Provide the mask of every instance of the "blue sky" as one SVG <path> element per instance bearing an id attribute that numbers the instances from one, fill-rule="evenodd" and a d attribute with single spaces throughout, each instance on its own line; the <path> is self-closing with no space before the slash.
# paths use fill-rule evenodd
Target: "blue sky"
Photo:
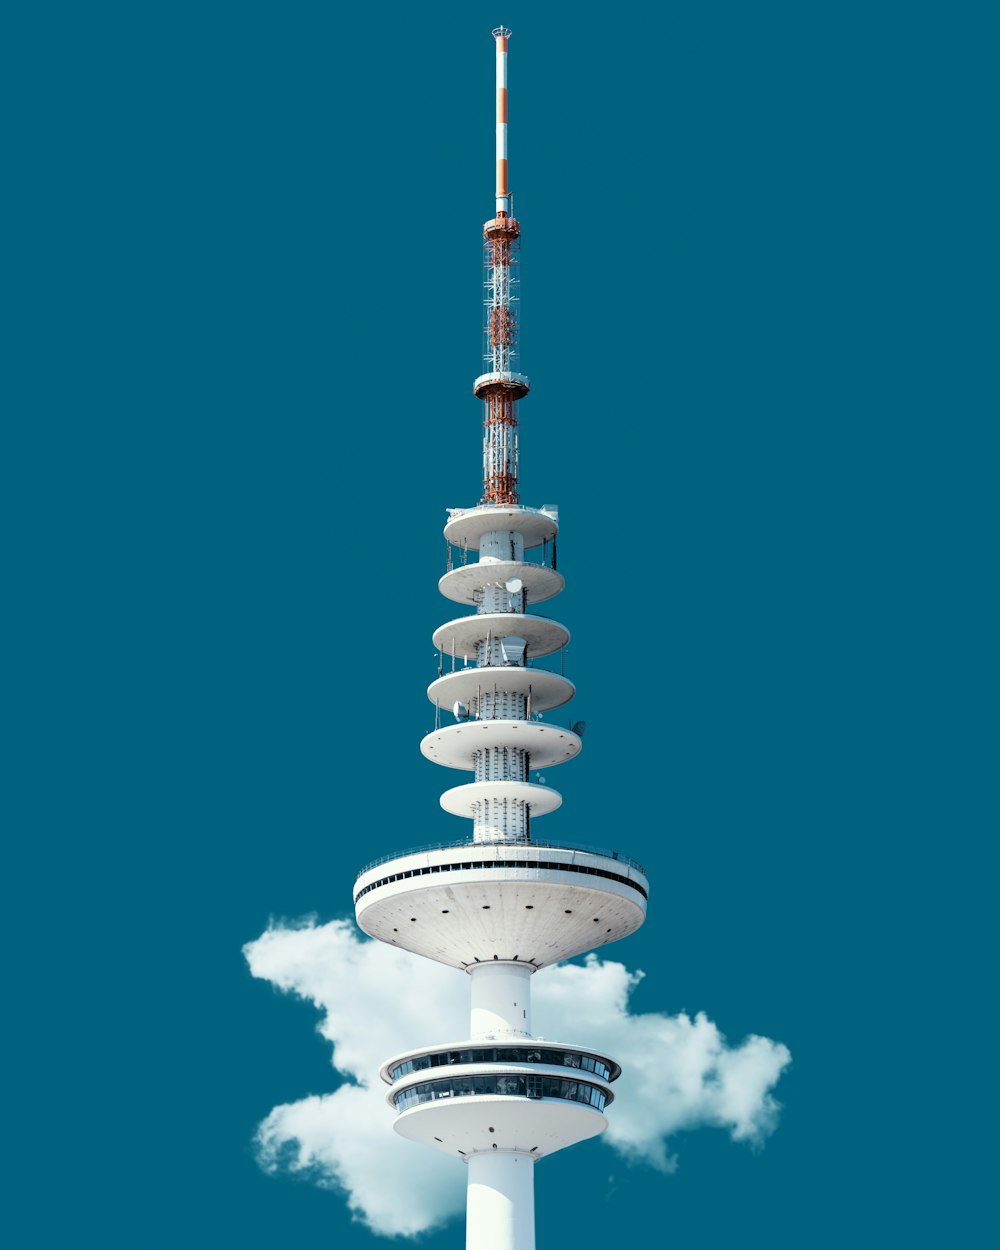
<path id="1" fill-rule="evenodd" d="M 430 635 L 451 609 L 437 593 L 445 507 L 475 503 L 479 488 L 480 223 L 492 212 L 492 25 L 510 25 L 510 179 L 522 225 L 522 362 L 534 389 L 522 406 L 522 498 L 561 506 L 564 593 L 552 611 L 574 631 L 566 667 L 588 726 L 584 756 L 552 779 L 565 798 L 546 835 L 619 848 L 645 862 L 652 886 L 648 924 L 607 956 L 645 974 L 631 997 L 636 1013 L 705 1012 L 734 1046 L 757 1033 L 789 1047 L 777 1128 L 758 1151 L 714 1128 L 677 1133 L 672 1176 L 590 1142 L 543 1163 L 537 1184 L 539 1247 L 601 1245 L 627 1231 L 713 1246 L 986 1245 L 988 925 L 995 802 L 982 781 L 996 745 L 991 706 L 996 513 L 986 433 L 997 391 L 982 362 L 995 337 L 995 202 L 989 180 L 996 106 L 985 5 L 484 5 L 397 6 L 178 4 L 32 7 L 9 29 L 9 407 L 10 767 L 11 1137 L 15 1246 L 272 1246 L 278 1238 L 366 1250 L 383 1243 L 352 1218 L 341 1194 L 259 1168 L 252 1136 L 272 1107 L 337 1088 L 317 1009 L 252 977 L 241 949 L 276 920 L 347 918 L 356 867 L 392 848 L 461 834 L 436 801 L 447 780 L 418 754 L 435 667 Z M 464 1245 L 460 1220 L 424 1238 L 430 1250 Z"/>

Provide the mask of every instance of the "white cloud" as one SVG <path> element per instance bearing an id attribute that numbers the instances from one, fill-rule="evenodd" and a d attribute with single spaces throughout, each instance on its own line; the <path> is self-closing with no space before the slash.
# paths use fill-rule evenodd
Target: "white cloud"
<path id="1" fill-rule="evenodd" d="M 350 921 L 275 926 L 243 949 L 253 975 L 313 1002 L 322 1014 L 318 1030 L 332 1044 L 332 1064 L 348 1081 L 333 1093 L 275 1107 L 258 1128 L 258 1158 L 266 1170 L 295 1172 L 345 1192 L 351 1211 L 377 1234 L 413 1236 L 457 1215 L 464 1203 L 464 1170 L 450 1159 L 399 1138 L 391 1129 L 392 1116 L 377 1069 L 390 1055 L 424 1045 L 463 1040 L 468 1034 L 469 986 L 464 974 L 360 936 Z M 643 975 L 590 955 L 584 965 L 559 965 L 532 979 L 535 1032 L 547 1038 L 607 1050 L 623 1067 L 604 1140 L 626 1158 L 669 1172 L 676 1166 L 666 1142 L 676 1131 L 708 1126 L 727 1129 L 733 1139 L 759 1145 L 775 1126 L 779 1109 L 771 1091 L 791 1057 L 785 1045 L 752 1035 L 733 1048 L 706 1015 L 629 1014 L 629 995 Z"/>
<path id="2" fill-rule="evenodd" d="M 413 1236 L 446 1221 L 463 1210 L 465 1195 L 465 1170 L 451 1159 L 399 1137 L 391 1130 L 392 1112 L 384 1102 L 386 1087 L 378 1080 L 378 1087 L 346 1084 L 330 1095 L 314 1096 L 274 1108 L 257 1129 L 258 1160 L 267 1171 L 299 1173 L 325 1187 L 342 1189 L 353 1214 L 375 1232 L 389 1236 Z"/>
<path id="3" fill-rule="evenodd" d="M 736 1047 L 730 1047 L 716 1025 L 704 1015 L 629 1014 L 628 997 L 643 973 L 629 973 L 624 965 L 589 957 L 584 965 L 562 965 L 533 981 L 533 1019 L 538 1032 L 555 1040 L 582 1040 L 595 1049 L 604 1049 L 622 1065 L 623 1073 L 615 1085 L 616 1100 L 608 1115 L 609 1127 L 603 1139 L 625 1156 L 670 1172 L 676 1163 L 666 1150 L 666 1140 L 677 1131 L 709 1126 L 728 1129 L 733 1139 L 759 1144 L 775 1127 L 779 1106 L 770 1091 L 792 1056 L 784 1045 L 753 1034 Z"/>

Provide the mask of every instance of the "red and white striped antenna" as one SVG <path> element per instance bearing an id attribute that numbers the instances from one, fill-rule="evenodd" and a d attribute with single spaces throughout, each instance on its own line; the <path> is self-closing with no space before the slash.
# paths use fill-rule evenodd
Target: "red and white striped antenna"
<path id="1" fill-rule="evenodd" d="M 510 213 L 510 198 L 508 180 L 507 124 L 508 120 L 507 97 L 507 62 L 508 40 L 512 32 L 509 28 L 499 26 L 492 31 L 496 46 L 496 212 L 498 216 Z"/>

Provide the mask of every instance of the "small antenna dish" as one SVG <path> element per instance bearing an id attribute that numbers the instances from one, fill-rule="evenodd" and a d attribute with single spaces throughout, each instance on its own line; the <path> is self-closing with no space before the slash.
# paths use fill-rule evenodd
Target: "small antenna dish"
<path id="1" fill-rule="evenodd" d="M 453 707 L 453 714 L 458 721 L 464 721 L 468 719 L 469 715 L 469 709 L 462 701 L 456 701 Z"/>
<path id="2" fill-rule="evenodd" d="M 514 575 L 506 580 L 505 585 L 506 590 L 511 594 L 516 594 L 521 591 L 523 584 L 522 580 Z"/>
<path id="3" fill-rule="evenodd" d="M 571 732 L 582 738 L 586 728 L 586 721 L 581 720 L 574 723 L 571 728 Z"/>

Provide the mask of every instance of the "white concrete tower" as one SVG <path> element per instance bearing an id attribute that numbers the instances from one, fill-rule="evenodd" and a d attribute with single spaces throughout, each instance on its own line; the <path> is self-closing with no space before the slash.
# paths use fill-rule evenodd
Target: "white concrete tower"
<path id="1" fill-rule="evenodd" d="M 539 969 L 632 934 L 645 919 L 648 884 L 641 866 L 618 852 L 542 841 L 534 834 L 534 822 L 561 804 L 561 796 L 530 776 L 574 758 L 582 746 L 579 733 L 543 717 L 574 697 L 569 679 L 538 661 L 560 655 L 570 636 L 564 625 L 528 609 L 559 594 L 565 583 L 556 568 L 557 509 L 525 507 L 518 502 L 517 401 L 528 393 L 528 379 L 517 371 L 515 260 L 520 228 L 511 214 L 507 177 L 507 29 L 495 29 L 497 63 L 497 214 L 484 226 L 486 372 L 476 379 L 473 391 L 484 401 L 484 488 L 478 506 L 452 510 L 444 531 L 449 559 L 439 587 L 445 598 L 476 608 L 435 631 L 440 673 L 427 692 L 435 708 L 435 728 L 420 744 L 423 754 L 438 765 L 471 773 L 474 779 L 445 791 L 440 802 L 446 811 L 472 820 L 471 836 L 457 842 L 402 851 L 363 868 L 353 889 L 358 924 L 370 936 L 462 970 L 471 980 L 470 1036 L 396 1056 L 382 1066 L 398 1133 L 451 1155 L 468 1168 L 467 1250 L 534 1250 L 534 1167 L 539 1158 L 603 1132 L 619 1065 L 582 1043 L 535 1040 L 531 1020 L 531 979 Z"/>

